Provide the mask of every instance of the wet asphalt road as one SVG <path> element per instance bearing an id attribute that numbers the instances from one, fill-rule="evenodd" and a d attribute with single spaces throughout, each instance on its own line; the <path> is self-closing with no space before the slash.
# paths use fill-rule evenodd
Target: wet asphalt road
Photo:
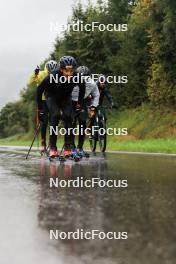
<path id="1" fill-rule="evenodd" d="M 0 221 L 0 263 L 7 264 L 43 264 L 76 263 L 141 264 L 175 264 L 176 258 L 176 157 L 169 156 L 108 154 L 104 156 L 98 154 L 78 163 L 67 161 L 64 165 L 57 162 L 50 163 L 46 158 L 39 158 L 36 153 L 26 162 L 23 150 L 8 150 L 0 148 L 0 210 L 1 214 Z M 128 232 L 128 240 L 49 240 L 49 231 L 56 229 L 66 232 L 79 229 L 90 230 L 96 229 L 106 232 L 110 231 L 123 232 Z M 67 180 L 81 178 L 85 180 L 95 178 L 103 179 L 128 180 L 128 188 L 102 188 L 98 187 L 92 188 L 50 188 L 49 184 L 50 178 L 57 178 Z"/>

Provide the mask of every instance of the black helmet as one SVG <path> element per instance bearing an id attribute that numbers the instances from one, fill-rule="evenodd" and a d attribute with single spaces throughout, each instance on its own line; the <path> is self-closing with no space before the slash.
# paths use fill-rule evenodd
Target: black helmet
<path id="1" fill-rule="evenodd" d="M 59 65 L 61 69 L 64 68 L 70 67 L 71 65 L 71 67 L 75 67 L 77 64 L 75 59 L 71 56 L 64 56 L 60 58 Z"/>
<path id="2" fill-rule="evenodd" d="M 89 76 L 90 75 L 90 71 L 88 67 L 84 66 L 79 66 L 81 67 L 78 67 L 76 71 L 80 74 L 84 76 Z"/>
<path id="3" fill-rule="evenodd" d="M 53 60 L 48 61 L 45 65 L 45 67 L 48 71 L 50 73 L 55 70 L 57 69 L 57 62 Z"/>

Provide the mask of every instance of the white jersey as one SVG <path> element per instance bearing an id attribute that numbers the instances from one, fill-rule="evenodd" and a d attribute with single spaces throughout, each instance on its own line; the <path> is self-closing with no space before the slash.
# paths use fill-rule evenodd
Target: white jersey
<path id="1" fill-rule="evenodd" d="M 98 87 L 94 81 L 90 78 L 89 77 L 86 81 L 85 79 L 86 85 L 85 94 L 84 99 L 85 99 L 91 95 L 92 99 L 91 97 L 91 105 L 97 107 L 99 103 L 99 99 L 100 95 Z M 77 86 L 75 86 L 72 92 L 72 100 L 74 101 L 78 101 L 79 89 L 79 87 Z"/>

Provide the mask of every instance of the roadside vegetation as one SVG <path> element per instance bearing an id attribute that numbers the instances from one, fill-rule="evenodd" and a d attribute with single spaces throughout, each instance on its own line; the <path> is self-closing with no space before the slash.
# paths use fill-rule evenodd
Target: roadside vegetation
<path id="1" fill-rule="evenodd" d="M 105 24 L 128 24 L 128 32 L 101 32 L 96 30 L 92 32 L 83 32 L 66 31 L 62 37 L 58 37 L 55 42 L 54 49 L 51 54 L 46 55 L 46 60 L 50 59 L 54 59 L 58 61 L 61 56 L 66 55 L 71 55 L 75 57 L 79 65 L 86 65 L 90 68 L 92 73 L 102 73 L 106 75 L 121 76 L 128 76 L 128 84 L 114 84 L 109 86 L 119 110 L 108 111 L 108 126 L 117 127 L 128 127 L 128 136 L 122 137 L 109 137 L 109 143 L 108 148 L 114 150 L 176 152 L 175 142 L 176 132 L 176 53 L 175 45 L 176 37 L 175 25 L 176 19 L 176 2 L 171 0 L 138 0 L 134 1 L 126 0 L 109 0 L 107 5 L 104 0 L 99 0 L 96 6 L 89 4 L 85 8 L 79 3 L 73 9 L 72 14 L 67 23 L 74 23 L 80 20 L 85 24 L 95 21 Z M 27 85 L 21 91 L 19 100 L 15 102 L 10 102 L 1 109 L 0 114 L 0 144 L 26 145 L 31 139 L 36 126 L 36 114 L 35 93 L 36 87 L 33 85 Z M 40 66 L 43 67 L 45 61 L 42 61 Z"/>

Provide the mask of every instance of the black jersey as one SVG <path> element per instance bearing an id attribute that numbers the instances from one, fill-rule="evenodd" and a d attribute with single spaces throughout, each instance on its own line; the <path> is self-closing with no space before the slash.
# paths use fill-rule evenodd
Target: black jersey
<path id="1" fill-rule="evenodd" d="M 75 84 L 74 77 L 77 76 L 77 79 L 75 79 L 79 88 L 79 94 L 78 103 L 81 104 L 83 100 L 85 93 L 85 84 L 84 80 L 81 79 L 81 75 L 79 75 L 75 72 L 73 76 L 68 78 L 68 80 L 67 81 L 59 70 L 57 70 L 48 75 L 41 83 L 37 88 L 37 92 L 36 96 L 37 101 L 38 109 L 42 109 L 42 94 L 45 93 L 46 97 L 54 97 L 57 102 L 62 102 L 66 100 L 67 98 L 71 97 L 72 91 L 75 86 Z"/>

